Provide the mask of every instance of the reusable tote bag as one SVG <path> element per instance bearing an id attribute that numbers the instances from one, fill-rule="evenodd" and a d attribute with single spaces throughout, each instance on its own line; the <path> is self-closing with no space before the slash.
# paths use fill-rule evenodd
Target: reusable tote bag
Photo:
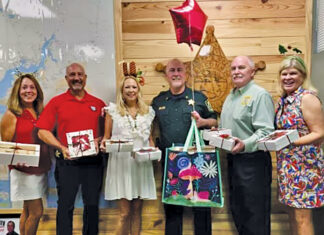
<path id="1" fill-rule="evenodd" d="M 166 149 L 166 155 L 164 173 L 162 199 L 163 203 L 186 206 L 193 207 L 223 207 L 223 201 L 219 155 L 217 150 L 211 146 L 205 146 L 197 128 L 195 120 L 192 120 L 191 126 L 186 139 L 185 145 L 182 147 L 177 147 L 173 146 Z M 195 140 L 196 146 L 192 147 L 193 140 Z"/>

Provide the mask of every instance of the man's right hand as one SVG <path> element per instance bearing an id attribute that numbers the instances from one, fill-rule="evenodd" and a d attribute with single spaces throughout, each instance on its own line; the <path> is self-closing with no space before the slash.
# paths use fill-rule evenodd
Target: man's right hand
<path id="1" fill-rule="evenodd" d="M 241 152 L 244 151 L 245 147 L 245 146 L 244 142 L 240 139 L 236 137 L 233 137 L 234 141 L 235 139 L 235 144 L 231 152 L 233 153 L 231 154 L 236 154 Z"/>
<path id="2" fill-rule="evenodd" d="M 66 160 L 72 160 L 71 156 L 70 158 L 70 153 L 67 147 L 63 146 L 61 148 L 62 155 L 63 153 L 63 158 Z"/>

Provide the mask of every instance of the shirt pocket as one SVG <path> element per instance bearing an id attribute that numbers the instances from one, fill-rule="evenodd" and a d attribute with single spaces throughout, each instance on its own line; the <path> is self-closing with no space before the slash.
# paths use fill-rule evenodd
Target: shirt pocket
<path id="1" fill-rule="evenodd" d="M 182 109 L 182 118 L 184 123 L 192 122 L 191 121 L 191 115 L 192 109 L 188 107 L 186 107 Z"/>
<path id="2" fill-rule="evenodd" d="M 159 118 L 160 122 L 163 127 L 169 126 L 171 123 L 170 117 L 167 109 L 163 109 L 165 110 L 159 110 Z"/>
<path id="3" fill-rule="evenodd" d="M 250 102 L 246 104 L 241 104 L 241 107 L 237 108 L 236 107 L 233 111 L 233 116 L 234 120 L 242 121 L 247 122 L 251 120 L 252 116 L 252 102 Z"/>

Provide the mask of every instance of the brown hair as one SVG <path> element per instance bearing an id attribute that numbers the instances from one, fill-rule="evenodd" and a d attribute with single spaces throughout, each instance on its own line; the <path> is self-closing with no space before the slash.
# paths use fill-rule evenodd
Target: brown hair
<path id="1" fill-rule="evenodd" d="M 16 80 L 12 88 L 10 96 L 7 103 L 8 109 L 16 115 L 21 115 L 22 113 L 23 108 L 24 108 L 19 94 L 21 86 L 21 84 L 24 78 L 27 78 L 31 80 L 34 84 L 36 88 L 37 92 L 37 96 L 34 102 L 33 101 L 33 106 L 38 116 L 41 113 L 44 107 L 43 105 L 44 95 L 43 97 L 43 92 L 37 80 L 34 75 L 30 74 L 21 74 Z"/>

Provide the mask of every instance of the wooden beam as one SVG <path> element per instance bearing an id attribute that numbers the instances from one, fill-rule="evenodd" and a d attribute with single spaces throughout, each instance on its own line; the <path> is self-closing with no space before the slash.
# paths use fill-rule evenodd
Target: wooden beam
<path id="1" fill-rule="evenodd" d="M 116 86 L 118 89 L 121 76 L 121 63 L 123 60 L 123 49 L 122 42 L 123 38 L 122 31 L 122 9 L 121 0 L 114 0 L 114 21 L 115 49 L 115 62 L 116 82 Z"/>

